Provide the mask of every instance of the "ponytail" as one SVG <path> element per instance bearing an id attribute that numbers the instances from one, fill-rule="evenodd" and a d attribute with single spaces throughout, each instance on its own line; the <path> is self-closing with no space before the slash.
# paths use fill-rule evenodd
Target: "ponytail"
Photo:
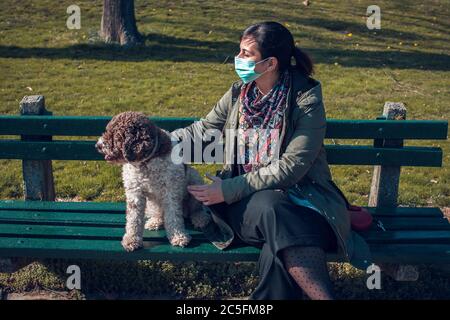
<path id="1" fill-rule="evenodd" d="M 314 70 L 313 64 L 312 60 L 309 55 L 296 46 L 294 46 L 293 52 L 293 56 L 295 59 L 296 64 L 293 67 L 306 76 L 309 76 L 313 74 Z"/>
<path id="2" fill-rule="evenodd" d="M 295 46 L 294 38 L 289 30 L 281 24 L 277 22 L 270 21 L 255 24 L 248 27 L 241 36 L 240 41 L 246 38 L 251 38 L 257 43 L 262 59 L 270 57 L 275 57 L 278 61 L 279 71 L 282 72 L 289 68 L 298 70 L 302 75 L 309 76 L 313 74 L 313 63 L 308 54 L 307 54 L 299 48 Z M 296 61 L 295 65 L 292 65 L 292 57 L 294 57 Z"/>

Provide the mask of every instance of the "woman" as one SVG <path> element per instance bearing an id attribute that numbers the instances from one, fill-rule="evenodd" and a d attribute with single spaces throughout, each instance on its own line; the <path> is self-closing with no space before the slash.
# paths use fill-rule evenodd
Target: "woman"
<path id="1" fill-rule="evenodd" d="M 368 248 L 364 241 L 350 230 L 350 220 L 347 210 L 348 202 L 332 180 L 323 144 L 326 128 L 325 110 L 322 102 L 321 83 L 311 78 L 313 66 L 310 58 L 296 46 L 290 31 L 277 22 L 263 22 L 248 27 L 243 33 L 240 40 L 240 52 L 235 58 L 235 69 L 241 80 L 234 83 L 206 117 L 190 126 L 171 132 L 176 139 L 201 139 L 206 129 L 217 129 L 227 134 L 229 129 L 239 129 L 245 133 L 244 138 L 254 134 L 257 129 L 268 130 L 279 130 L 280 158 L 278 162 L 263 162 L 261 154 L 274 155 L 268 137 L 261 137 L 263 149 L 251 153 L 251 139 L 244 139 L 245 148 L 237 148 L 237 141 L 226 145 L 224 153 L 245 160 L 244 164 L 226 163 L 218 177 L 208 176 L 214 183 L 188 186 L 188 191 L 212 211 L 215 221 L 230 226 L 236 240 L 262 248 L 258 264 L 260 281 L 250 299 L 300 299 L 303 291 L 312 299 L 333 299 L 334 295 L 327 268 L 325 252 L 338 250 L 339 254 L 359 268 L 370 265 Z M 222 249 L 230 243 L 225 241 Z M 296 65 L 290 64 L 293 57 Z"/>

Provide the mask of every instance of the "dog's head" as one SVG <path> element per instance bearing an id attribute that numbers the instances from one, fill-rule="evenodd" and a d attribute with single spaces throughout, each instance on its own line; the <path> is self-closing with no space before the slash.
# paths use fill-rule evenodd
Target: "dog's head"
<path id="1" fill-rule="evenodd" d="M 97 142 L 95 146 L 98 152 L 104 155 L 105 160 L 113 164 L 121 165 L 127 163 L 142 163 L 169 151 L 171 145 L 170 138 L 151 122 L 144 113 L 127 111 L 114 116 L 107 126 L 106 130 Z"/>

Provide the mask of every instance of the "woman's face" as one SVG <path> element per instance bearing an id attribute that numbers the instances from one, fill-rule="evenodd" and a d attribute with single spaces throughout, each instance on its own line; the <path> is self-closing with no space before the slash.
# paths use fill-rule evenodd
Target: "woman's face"
<path id="1" fill-rule="evenodd" d="M 250 38 L 245 38 L 241 40 L 240 46 L 240 50 L 238 56 L 240 58 L 257 62 L 261 61 L 262 57 L 258 47 L 257 42 L 253 38 L 249 37 Z M 260 63 L 255 65 L 255 71 L 259 73 L 265 72 L 269 68 L 271 58 Z"/>

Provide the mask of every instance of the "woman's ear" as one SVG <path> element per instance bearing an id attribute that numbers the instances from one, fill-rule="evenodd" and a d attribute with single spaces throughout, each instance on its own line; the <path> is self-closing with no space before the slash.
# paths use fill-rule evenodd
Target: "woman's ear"
<path id="1" fill-rule="evenodd" d="M 269 65 L 270 71 L 274 71 L 278 69 L 278 59 L 276 57 L 272 57 L 267 61 L 269 61 Z"/>

